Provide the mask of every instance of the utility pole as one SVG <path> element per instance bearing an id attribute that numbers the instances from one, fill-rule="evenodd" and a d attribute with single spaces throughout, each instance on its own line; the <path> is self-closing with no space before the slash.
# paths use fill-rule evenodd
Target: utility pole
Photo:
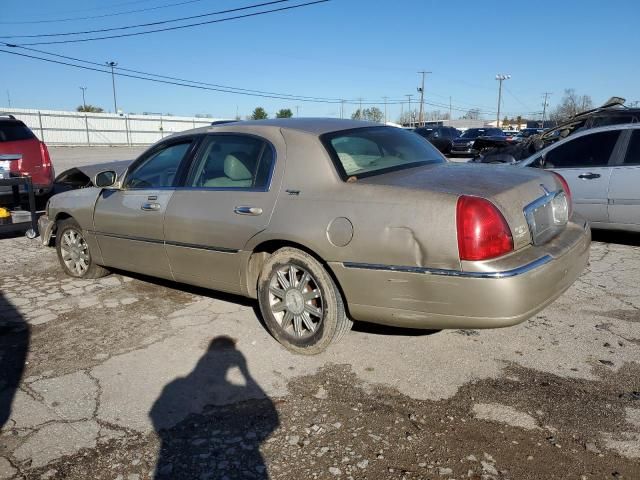
<path id="1" fill-rule="evenodd" d="M 9 90 L 7 89 L 6 91 L 8 103 L 8 107 L 11 108 L 11 99 Z"/>
<path id="2" fill-rule="evenodd" d="M 408 97 L 408 101 L 409 119 L 409 126 L 411 129 L 412 125 L 412 121 L 411 102 L 411 97 L 414 95 L 410 94 L 407 94 L 404 96 Z"/>
<path id="3" fill-rule="evenodd" d="M 425 75 L 428 74 L 433 73 L 429 71 L 421 71 L 417 73 L 422 74 L 422 78 L 421 87 L 418 87 L 417 91 L 420 93 L 420 98 L 419 121 L 419 126 L 422 127 L 423 125 L 423 120 L 424 91 L 424 87 Z"/>
<path id="4" fill-rule="evenodd" d="M 497 123 L 496 127 L 500 129 L 500 117 L 501 99 L 502 85 L 503 81 L 507 80 L 511 78 L 511 75 L 507 74 L 497 74 L 495 78 L 499 81 L 499 93 L 498 98 L 497 119 Z"/>
<path id="5" fill-rule="evenodd" d="M 85 95 L 85 90 L 86 92 L 87 87 L 83 87 L 81 86 L 79 87 L 82 91 L 83 107 L 83 111 L 85 112 L 87 111 Z"/>
<path id="6" fill-rule="evenodd" d="M 404 103 L 402 102 L 400 103 L 401 107 L 400 124 L 403 125 L 404 107 Z"/>
<path id="7" fill-rule="evenodd" d="M 546 109 L 548 105 L 548 97 L 553 93 L 551 92 L 545 92 L 543 93 L 544 97 L 543 104 L 542 123 L 541 128 L 544 128 L 544 124 L 546 115 Z"/>
<path id="8" fill-rule="evenodd" d="M 296 118 L 300 117 L 299 116 L 299 106 L 296 105 L 295 107 L 296 111 Z"/>
<path id="9" fill-rule="evenodd" d="M 449 126 L 451 126 L 452 118 L 452 98 L 453 97 L 449 96 Z"/>
<path id="10" fill-rule="evenodd" d="M 113 61 L 109 61 L 105 64 L 111 68 L 112 78 L 113 95 L 114 103 L 114 113 L 116 114 L 118 113 L 117 104 L 116 93 L 115 80 L 114 69 L 118 64 Z"/>
<path id="11" fill-rule="evenodd" d="M 345 101 L 346 100 L 342 99 L 340 101 L 341 104 L 340 109 L 340 118 L 343 119 L 344 117 L 344 107 Z"/>
<path id="12" fill-rule="evenodd" d="M 382 97 L 384 101 L 384 122 L 386 125 L 387 121 L 387 102 L 388 98 L 389 97 L 385 96 L 383 97 Z"/>

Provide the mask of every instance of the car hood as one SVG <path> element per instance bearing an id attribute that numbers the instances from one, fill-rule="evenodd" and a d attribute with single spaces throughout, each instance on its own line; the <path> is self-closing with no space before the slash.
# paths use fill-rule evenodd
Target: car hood
<path id="1" fill-rule="evenodd" d="M 474 142 L 478 137 L 472 139 L 470 138 L 459 138 L 461 137 L 453 139 L 453 141 L 454 143 L 463 144 Z"/>
<path id="2" fill-rule="evenodd" d="M 404 189 L 433 191 L 454 195 L 469 195 L 488 199 L 500 209 L 512 230 L 516 249 L 529 244 L 530 239 L 523 211 L 525 207 L 545 194 L 545 189 L 551 192 L 560 190 L 561 186 L 552 174 L 538 169 L 491 165 L 455 163 L 446 163 L 408 169 L 362 179 L 357 181 L 372 185 L 381 185 Z"/>
<path id="3" fill-rule="evenodd" d="M 72 188 L 77 188 L 93 186 L 92 181 L 96 174 L 107 170 L 111 170 L 115 171 L 118 177 L 122 176 L 133 160 L 124 160 L 81 166 L 71 168 L 60 173 L 55 180 L 55 184 L 62 185 Z"/>

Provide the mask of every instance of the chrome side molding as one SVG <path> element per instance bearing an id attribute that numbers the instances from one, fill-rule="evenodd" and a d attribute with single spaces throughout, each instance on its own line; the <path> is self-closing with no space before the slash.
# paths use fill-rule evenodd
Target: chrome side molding
<path id="1" fill-rule="evenodd" d="M 400 266 L 362 263 L 343 262 L 344 268 L 388 271 L 434 275 L 473 278 L 491 278 L 496 279 L 513 277 L 527 273 L 548 263 L 553 259 L 550 255 L 546 255 L 528 264 L 511 270 L 494 272 L 474 272 L 444 269 L 440 269 L 409 266 Z"/>

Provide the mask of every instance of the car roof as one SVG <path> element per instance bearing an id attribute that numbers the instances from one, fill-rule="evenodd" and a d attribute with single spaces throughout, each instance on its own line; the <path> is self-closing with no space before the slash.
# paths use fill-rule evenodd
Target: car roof
<path id="1" fill-rule="evenodd" d="M 640 123 L 635 123 L 612 125 L 583 130 L 570 135 L 563 139 L 554 143 L 518 162 L 517 165 L 522 166 L 526 166 L 528 165 L 539 156 L 544 154 L 548 151 L 577 138 L 602 132 L 620 130 L 640 130 Z"/>
<path id="2" fill-rule="evenodd" d="M 372 122 L 346 119 L 326 118 L 284 118 L 280 119 L 253 120 L 214 125 L 185 131 L 174 134 L 178 136 L 202 133 L 225 132 L 255 132 L 263 129 L 267 130 L 280 129 L 293 130 L 317 136 L 327 133 L 332 132 L 351 129 L 369 127 L 385 127 L 384 124 Z M 398 128 L 388 126 L 385 128 Z"/>

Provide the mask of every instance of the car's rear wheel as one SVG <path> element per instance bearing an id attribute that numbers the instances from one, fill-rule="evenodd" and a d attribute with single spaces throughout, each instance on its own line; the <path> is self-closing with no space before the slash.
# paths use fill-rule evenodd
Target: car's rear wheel
<path id="1" fill-rule="evenodd" d="M 273 336 L 284 346 L 295 353 L 308 354 L 316 354 L 325 350 L 331 342 L 340 340 L 351 327 L 353 322 L 347 317 L 341 294 L 332 278 L 320 262 L 310 255 L 300 250 L 286 247 L 277 251 L 265 262 L 258 283 L 258 299 L 265 324 Z"/>
<path id="2" fill-rule="evenodd" d="M 84 237 L 84 233 L 78 223 L 72 217 L 58 222 L 56 232 L 56 250 L 60 264 L 65 272 L 72 277 L 93 279 L 102 277 L 108 275 L 109 271 L 95 263 L 90 252 L 89 246 Z"/>

